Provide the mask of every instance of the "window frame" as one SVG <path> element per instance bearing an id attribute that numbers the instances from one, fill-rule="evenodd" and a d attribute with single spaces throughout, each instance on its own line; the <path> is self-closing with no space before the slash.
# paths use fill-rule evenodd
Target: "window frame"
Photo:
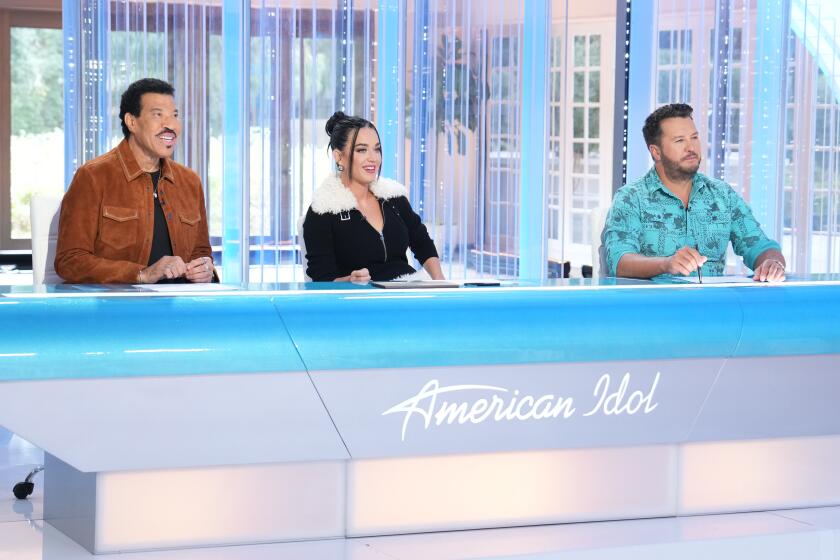
<path id="1" fill-rule="evenodd" d="M 613 192 L 612 178 L 614 161 L 613 145 L 615 98 L 604 97 L 615 91 L 615 56 L 616 20 L 611 18 L 588 18 L 579 20 L 570 20 L 567 26 L 554 26 L 551 37 L 560 41 L 560 60 L 549 67 L 552 74 L 565 74 L 566 78 L 560 80 L 562 90 L 558 101 L 549 99 L 549 108 L 560 108 L 560 131 L 549 129 L 550 142 L 559 145 L 560 151 L 557 169 L 551 170 L 546 174 L 546 198 L 548 210 L 556 214 L 550 219 L 557 220 L 557 236 L 553 238 L 549 229 L 553 222 L 549 221 L 546 233 L 548 258 L 555 261 L 569 261 L 582 265 L 591 264 L 592 244 L 600 241 L 591 239 L 589 217 L 595 207 L 609 207 Z M 583 144 L 585 154 L 589 154 L 589 146 L 598 145 L 600 155 L 600 166 L 597 172 L 590 172 L 585 161 L 583 171 L 577 172 L 574 168 L 574 143 Z M 597 193 L 591 192 L 576 195 L 573 188 L 574 180 L 591 181 L 596 175 L 598 183 Z M 574 37 L 586 37 L 584 66 L 576 66 L 574 59 Z M 584 137 L 575 139 L 573 129 L 573 108 L 584 110 Z M 588 115 L 591 108 L 599 108 L 599 138 L 589 137 Z M 600 97 L 598 101 L 588 100 L 590 80 L 593 71 L 600 72 Z M 584 73 L 584 101 L 574 101 L 574 74 L 577 70 Z M 600 36 L 600 61 L 596 67 L 589 56 L 590 39 L 594 36 Z M 582 223 L 583 242 L 576 242 L 574 236 L 574 222 Z M 573 203 L 587 199 L 586 208 L 575 207 Z"/>
<path id="2" fill-rule="evenodd" d="M 62 18 L 60 9 L 45 9 L 41 10 L 6 8 L 0 8 L 0 101 L 4 110 L 0 110 L 0 252 L 5 253 L 31 252 L 31 239 L 12 239 L 11 234 L 11 62 L 11 30 L 15 27 L 62 29 Z"/>

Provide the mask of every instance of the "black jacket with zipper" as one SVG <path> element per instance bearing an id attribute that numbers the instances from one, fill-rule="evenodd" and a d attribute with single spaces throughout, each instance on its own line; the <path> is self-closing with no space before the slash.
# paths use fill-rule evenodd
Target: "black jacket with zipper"
<path id="1" fill-rule="evenodd" d="M 314 200 L 306 215 L 303 227 L 307 261 L 307 275 L 316 281 L 329 281 L 349 275 L 352 271 L 367 268 L 373 280 L 390 280 L 416 271 L 407 261 L 406 251 L 409 246 L 419 262 L 423 263 L 429 258 L 438 256 L 435 246 L 419 216 L 413 211 L 407 198 L 394 189 L 371 189 L 379 200 L 384 222 L 381 234 L 367 221 L 358 209 L 334 204 L 316 204 Z M 321 213 L 316 212 L 313 208 L 320 209 Z"/>

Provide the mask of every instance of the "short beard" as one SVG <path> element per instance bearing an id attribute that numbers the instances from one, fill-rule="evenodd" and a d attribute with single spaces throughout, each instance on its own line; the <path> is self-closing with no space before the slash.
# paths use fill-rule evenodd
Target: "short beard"
<path id="1" fill-rule="evenodd" d="M 680 167 L 678 163 L 662 158 L 661 161 L 665 176 L 672 182 L 680 182 L 693 180 L 699 169 L 700 162 L 698 157 L 697 165 L 693 171 L 688 171 Z"/>

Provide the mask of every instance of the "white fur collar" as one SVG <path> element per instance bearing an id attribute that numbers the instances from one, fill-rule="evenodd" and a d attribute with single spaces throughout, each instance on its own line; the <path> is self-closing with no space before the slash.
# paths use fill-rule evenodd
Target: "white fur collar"
<path id="1" fill-rule="evenodd" d="M 330 213 L 335 214 L 357 208 L 356 200 L 351 191 L 336 177 L 331 175 L 324 180 L 320 186 L 313 194 L 311 209 L 318 214 Z M 386 178 L 380 178 L 369 187 L 377 198 L 386 200 L 403 196 L 408 197 L 407 188 L 396 181 Z"/>

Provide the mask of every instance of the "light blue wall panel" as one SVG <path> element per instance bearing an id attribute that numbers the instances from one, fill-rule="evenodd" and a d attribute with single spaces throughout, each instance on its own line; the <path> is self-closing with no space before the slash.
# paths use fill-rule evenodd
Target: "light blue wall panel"
<path id="1" fill-rule="evenodd" d="M 223 198 L 223 211 L 222 260 L 224 282 L 235 284 L 248 281 L 249 259 L 249 196 L 248 149 L 250 141 L 250 124 L 249 113 L 250 105 L 248 72 L 250 25 L 250 2 L 243 0 L 224 0 L 222 22 L 224 61 L 224 87 Z"/>
<path id="2" fill-rule="evenodd" d="M 628 123 L 627 180 L 632 181 L 644 175 L 653 164 L 642 136 L 642 128 L 646 117 L 652 112 L 654 105 L 653 79 L 655 68 L 655 43 L 657 36 L 655 32 L 658 8 L 658 0 L 637 0 L 632 2 L 630 15 L 631 21 L 629 81 L 628 94 Z"/>
<path id="3" fill-rule="evenodd" d="M 526 0 L 524 4 L 525 12 L 523 35 L 521 162 L 519 213 L 519 277 L 527 279 L 543 278 L 546 272 L 545 185 L 546 178 L 547 114 L 547 70 L 549 66 L 548 51 L 550 8 L 548 0 Z"/>
<path id="4" fill-rule="evenodd" d="M 404 0 L 380 0 L 378 10 L 377 33 L 377 45 L 382 46 L 378 50 L 378 62 L 376 88 L 377 109 L 376 122 L 381 138 L 383 158 L 382 165 L 382 176 L 403 181 L 404 169 L 404 77 L 405 73 L 404 42 Z"/>
<path id="5" fill-rule="evenodd" d="M 789 20 L 790 8 L 788 0 L 764 0 L 758 3 L 756 28 L 758 53 L 756 58 L 755 89 L 753 121 L 752 164 L 750 168 L 750 202 L 754 215 L 767 233 L 778 240 L 781 235 L 780 219 L 781 214 L 780 199 L 783 173 L 782 154 L 786 140 L 784 123 L 786 110 L 785 88 L 787 76 L 786 44 L 790 26 Z"/>

